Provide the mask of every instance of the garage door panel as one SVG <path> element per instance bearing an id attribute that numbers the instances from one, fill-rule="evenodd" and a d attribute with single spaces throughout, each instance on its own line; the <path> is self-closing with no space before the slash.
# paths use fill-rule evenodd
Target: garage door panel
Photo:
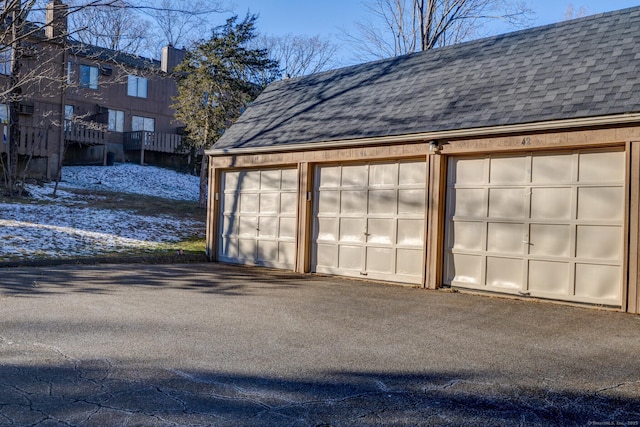
<path id="1" fill-rule="evenodd" d="M 398 184 L 401 186 L 414 186 L 423 187 L 426 182 L 426 162 L 400 162 L 398 165 L 399 170 L 398 175 Z"/>
<path id="2" fill-rule="evenodd" d="M 336 214 L 340 212 L 340 191 L 322 191 L 319 196 L 318 207 L 318 214 Z"/>
<path id="3" fill-rule="evenodd" d="M 480 251 L 485 249 L 482 244 L 483 240 L 483 232 L 486 225 L 482 222 L 456 221 L 453 225 L 453 230 L 449 237 L 451 241 L 449 245 L 456 249 L 472 251 Z"/>
<path id="4" fill-rule="evenodd" d="M 257 261 L 262 264 L 269 263 L 270 261 L 274 261 L 278 260 L 278 242 L 276 241 L 261 240 L 257 242 Z"/>
<path id="5" fill-rule="evenodd" d="M 397 211 L 396 190 L 370 190 L 368 197 L 368 210 L 369 214 L 385 214 L 394 215 Z"/>
<path id="6" fill-rule="evenodd" d="M 472 189 L 459 189 L 453 190 L 454 195 L 453 212 L 453 216 L 470 217 L 485 217 L 487 208 L 486 193 L 485 189 L 481 188 L 476 188 Z"/>
<path id="7" fill-rule="evenodd" d="M 294 192 L 281 192 L 280 195 L 280 206 L 279 206 L 281 214 L 288 214 L 295 215 L 297 208 L 297 194 Z"/>
<path id="8" fill-rule="evenodd" d="M 404 246 L 411 246 L 422 247 L 424 240 L 424 221 L 422 220 L 401 219 L 397 221 L 397 239 L 396 244 Z"/>
<path id="9" fill-rule="evenodd" d="M 624 174 L 625 170 L 619 166 L 624 164 L 624 152 L 603 152 L 581 153 L 580 160 L 579 181 L 583 183 L 588 183 L 619 182 L 624 181 Z"/>
<path id="10" fill-rule="evenodd" d="M 285 239 L 295 240 L 296 226 L 294 222 L 289 218 L 284 218 L 280 217 L 278 220 L 279 229 L 278 227 L 278 235 L 280 239 Z"/>
<path id="11" fill-rule="evenodd" d="M 490 162 L 490 177 L 489 182 L 493 184 L 505 184 L 524 183 L 526 179 L 526 171 L 528 168 L 525 157 L 507 157 L 499 158 L 492 158 Z"/>
<path id="12" fill-rule="evenodd" d="M 238 221 L 238 236 L 252 237 L 257 235 L 258 225 L 258 217 L 241 216 L 237 217 Z"/>
<path id="13" fill-rule="evenodd" d="M 244 260 L 255 260 L 256 256 L 257 242 L 255 239 L 248 239 L 240 237 L 238 240 L 238 251 L 237 258 Z"/>
<path id="14" fill-rule="evenodd" d="M 542 187 L 531 189 L 531 210 L 530 217 L 534 219 L 567 220 L 571 218 L 571 211 L 572 190 L 570 187 L 562 188 L 548 188 Z"/>
<path id="15" fill-rule="evenodd" d="M 571 274 L 570 267 L 570 263 L 548 261 L 532 260 L 529 264 L 528 275 L 528 290 L 532 292 L 548 294 L 556 294 L 560 296 L 567 294 L 570 286 Z"/>
<path id="16" fill-rule="evenodd" d="M 455 182 L 460 185 L 476 185 L 480 182 L 484 182 L 486 180 L 484 174 L 486 160 L 483 158 L 478 158 L 476 159 L 457 159 L 451 162 L 450 175 L 450 181 Z"/>
<path id="17" fill-rule="evenodd" d="M 361 271 L 362 267 L 362 246 L 351 246 L 343 245 L 339 247 L 338 267 L 342 269 L 347 269 L 352 270 Z"/>
<path id="18" fill-rule="evenodd" d="M 328 267 L 337 268 L 338 264 L 338 245 L 329 245 L 318 243 L 316 247 L 316 263 L 318 267 Z"/>
<path id="19" fill-rule="evenodd" d="M 450 158 L 447 194 L 445 277 L 452 285 L 508 293 L 529 292 L 532 296 L 609 305 L 621 305 L 624 263 L 624 239 L 626 155 L 623 149 L 578 150 L 562 153 L 520 153 L 509 156 L 486 155 L 468 159 Z"/>
<path id="20" fill-rule="evenodd" d="M 223 219 L 221 226 L 222 226 L 221 233 L 222 236 L 238 235 L 239 226 L 238 222 L 238 218 L 231 216 L 225 216 Z"/>
<path id="21" fill-rule="evenodd" d="M 623 212 L 620 208 L 624 203 L 624 192 L 622 188 L 618 187 L 585 187 L 578 189 L 578 220 L 584 220 L 619 221 L 623 219 Z"/>
<path id="22" fill-rule="evenodd" d="M 486 274 L 486 285 L 495 288 L 503 288 L 516 290 L 521 289 L 523 277 L 523 260 L 513 258 L 491 257 L 487 257 Z"/>
<path id="23" fill-rule="evenodd" d="M 366 271 L 373 272 L 386 273 L 388 274 L 393 272 L 393 262 L 394 258 L 392 250 L 388 248 L 366 247 Z"/>
<path id="24" fill-rule="evenodd" d="M 364 239 L 364 235 L 366 220 L 363 218 L 341 218 L 340 223 L 339 240 L 342 242 L 362 242 Z"/>
<path id="25" fill-rule="evenodd" d="M 491 188 L 489 191 L 489 217 L 494 218 L 525 218 L 525 192 L 523 188 Z"/>
<path id="26" fill-rule="evenodd" d="M 238 186 L 239 190 L 243 191 L 250 190 L 258 190 L 260 187 L 260 171 L 243 171 L 239 174 L 238 181 Z"/>
<path id="27" fill-rule="evenodd" d="M 264 191 L 265 190 L 279 190 L 281 185 L 281 171 L 278 169 L 271 170 L 266 170 L 260 171 L 260 189 Z"/>
<path id="28" fill-rule="evenodd" d="M 621 227 L 609 226 L 577 226 L 576 256 L 580 258 L 587 258 L 607 260 L 613 260 L 621 258 L 623 245 Z"/>
<path id="29" fill-rule="evenodd" d="M 453 283 L 480 286 L 482 283 L 481 272 L 482 274 L 482 265 L 484 258 L 480 256 L 453 253 L 452 258 L 453 262 L 451 266 L 451 274 Z"/>
<path id="30" fill-rule="evenodd" d="M 426 161 L 404 162 L 387 161 L 375 163 L 335 166 L 316 166 L 314 201 L 314 253 L 311 269 L 315 271 L 411 283 L 423 283 L 423 259 L 414 262 L 416 258 L 424 258 L 424 222 L 426 202 Z M 330 238 L 335 242 L 335 251 L 325 247 Z M 406 255 L 407 259 L 399 260 L 400 253 Z M 336 185 L 339 176 L 341 185 Z"/>
<path id="31" fill-rule="evenodd" d="M 259 197 L 253 193 L 247 194 L 240 194 L 240 204 L 239 208 L 240 213 L 257 213 L 259 210 Z"/>
<path id="32" fill-rule="evenodd" d="M 367 186 L 368 178 L 368 172 L 367 165 L 354 165 L 350 166 L 343 166 L 342 168 L 341 183 L 342 187 L 362 187 Z"/>
<path id="33" fill-rule="evenodd" d="M 298 186 L 298 169 L 281 169 L 281 190 L 291 190 L 296 191 Z"/>
<path id="34" fill-rule="evenodd" d="M 426 191 L 418 189 L 412 189 L 408 190 L 398 190 L 398 213 L 401 214 L 424 215 L 426 203 Z"/>
<path id="35" fill-rule="evenodd" d="M 316 237 L 318 241 L 330 241 L 334 242 L 338 241 L 338 232 L 339 218 L 318 218 L 316 224 Z"/>
<path id="36" fill-rule="evenodd" d="M 611 287 L 611 283 L 616 283 L 621 281 L 619 266 L 592 264 L 582 264 L 578 263 L 576 266 L 576 277 L 575 292 L 577 296 L 596 299 L 610 300 L 614 301 L 619 299 L 618 290 Z"/>
<path id="37" fill-rule="evenodd" d="M 227 258 L 238 258 L 239 254 L 239 244 L 237 238 L 229 238 L 223 237 L 221 239 L 222 257 L 226 259 Z"/>
<path id="38" fill-rule="evenodd" d="M 505 253 L 522 254 L 523 246 L 524 225 L 515 223 L 492 223 L 488 223 L 487 244 L 487 251 L 495 253 Z"/>
<path id="39" fill-rule="evenodd" d="M 569 257 L 571 249 L 571 227 L 568 225 L 546 224 L 531 224 L 530 228 L 529 243 L 529 254 L 536 256 L 547 257 Z"/>
<path id="40" fill-rule="evenodd" d="M 358 214 L 366 212 L 366 206 L 367 196 L 366 192 L 360 190 L 355 191 L 342 191 L 341 196 L 341 205 L 340 213 L 347 214 Z"/>
<path id="41" fill-rule="evenodd" d="M 419 277 L 422 273 L 424 258 L 424 252 L 420 249 L 413 250 L 409 249 L 398 249 L 396 255 L 396 273 L 410 276 Z"/>
<path id="42" fill-rule="evenodd" d="M 372 164 L 370 167 L 370 175 L 369 186 L 393 186 L 397 184 L 398 178 L 398 165 L 394 163 L 387 163 L 383 164 Z"/>
<path id="43" fill-rule="evenodd" d="M 232 171 L 223 172 L 222 177 L 224 195 L 221 200 L 219 228 L 218 233 L 220 240 L 218 256 L 221 260 L 234 263 L 266 265 L 279 268 L 293 268 L 295 261 L 295 249 L 291 250 L 288 245 L 279 245 L 283 240 L 295 248 L 295 240 L 297 201 L 295 197 L 297 190 L 297 183 L 290 183 L 291 178 L 297 180 L 297 169 L 264 169 L 260 170 Z M 293 188 L 288 190 L 283 190 L 284 186 Z M 284 250 L 288 252 L 279 253 Z"/>
<path id="44" fill-rule="evenodd" d="M 318 178 L 317 183 L 319 187 L 324 189 L 329 188 L 336 188 L 340 187 L 341 183 L 341 179 L 342 169 L 340 166 L 326 166 L 322 168 L 322 173 Z"/>
<path id="45" fill-rule="evenodd" d="M 278 260 L 281 265 L 293 265 L 295 262 L 295 242 L 283 242 L 281 241 L 277 243 L 279 248 L 278 253 Z"/>
<path id="46" fill-rule="evenodd" d="M 367 228 L 368 232 L 367 241 L 370 243 L 391 245 L 394 243 L 392 240 L 394 233 L 394 226 L 396 221 L 393 219 L 369 219 Z"/>
<path id="47" fill-rule="evenodd" d="M 572 176 L 573 154 L 555 154 L 553 155 L 536 155 L 532 156 L 531 178 L 531 182 L 535 184 L 554 184 L 568 182 L 572 182 Z"/>
<path id="48" fill-rule="evenodd" d="M 276 193 L 262 193 L 258 195 L 259 201 L 259 213 L 278 213 L 280 206 L 279 197 L 279 193 L 275 192 Z"/>
<path id="49" fill-rule="evenodd" d="M 224 190 L 234 190 L 238 188 L 239 179 L 240 173 L 239 171 L 230 171 L 224 173 Z"/>
<path id="50" fill-rule="evenodd" d="M 224 203 L 224 205 L 222 211 L 225 214 L 232 214 L 233 212 L 237 212 L 239 209 L 239 196 L 238 198 L 236 194 L 225 194 L 223 199 Z"/>
<path id="51" fill-rule="evenodd" d="M 277 237 L 278 233 L 279 217 L 271 217 L 261 216 L 258 220 L 259 225 L 258 230 L 258 237 Z"/>

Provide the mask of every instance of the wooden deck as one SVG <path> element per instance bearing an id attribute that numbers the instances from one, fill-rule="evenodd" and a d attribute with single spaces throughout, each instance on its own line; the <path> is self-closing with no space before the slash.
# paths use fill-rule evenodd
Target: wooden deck
<path id="1" fill-rule="evenodd" d="M 182 143 L 182 135 L 174 134 L 159 133 L 147 131 L 124 132 L 123 149 L 126 151 L 140 151 L 140 163 L 144 164 L 144 151 L 150 151 L 168 153 L 177 153 L 186 154 L 189 150 L 185 150 L 181 147 Z"/>

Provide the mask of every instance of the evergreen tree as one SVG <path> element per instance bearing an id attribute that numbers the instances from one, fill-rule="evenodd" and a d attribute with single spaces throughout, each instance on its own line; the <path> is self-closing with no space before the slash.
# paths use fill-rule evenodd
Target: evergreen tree
<path id="1" fill-rule="evenodd" d="M 214 29 L 211 39 L 199 42 L 187 53 L 185 59 L 175 70 L 179 74 L 178 83 L 178 94 L 174 101 L 173 107 L 176 111 L 176 118 L 185 124 L 186 135 L 185 142 L 187 146 L 196 150 L 209 149 L 222 134 L 240 115 L 243 110 L 264 88 L 270 82 L 279 77 L 278 63 L 269 59 L 267 49 L 251 48 L 250 43 L 256 36 L 255 22 L 258 16 L 248 15 L 239 23 L 237 16 L 228 19 L 224 25 Z M 207 157 L 203 156 L 200 174 L 200 204 L 204 209 L 206 202 Z"/>

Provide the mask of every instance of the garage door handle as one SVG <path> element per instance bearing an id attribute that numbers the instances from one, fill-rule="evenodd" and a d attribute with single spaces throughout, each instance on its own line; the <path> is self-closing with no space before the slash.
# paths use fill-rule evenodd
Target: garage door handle
<path id="1" fill-rule="evenodd" d="M 529 245 L 534 245 L 530 242 L 525 240 L 521 240 L 523 241 L 521 242 Z"/>

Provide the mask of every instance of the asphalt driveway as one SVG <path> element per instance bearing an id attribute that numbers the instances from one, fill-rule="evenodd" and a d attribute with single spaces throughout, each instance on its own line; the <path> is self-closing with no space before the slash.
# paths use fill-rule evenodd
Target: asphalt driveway
<path id="1" fill-rule="evenodd" d="M 633 315 L 543 303 L 518 301 L 274 271 L 206 263 L 183 265 L 114 265 L 0 269 L 0 425 L 159 425 L 322 425 L 640 425 L 640 317 Z"/>

